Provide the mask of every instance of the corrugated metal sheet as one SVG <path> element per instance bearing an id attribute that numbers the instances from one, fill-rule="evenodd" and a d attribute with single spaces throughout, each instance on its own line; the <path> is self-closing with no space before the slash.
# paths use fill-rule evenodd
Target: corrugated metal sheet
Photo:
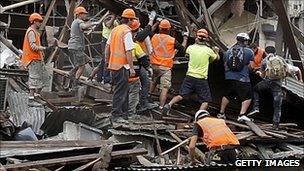
<path id="1" fill-rule="evenodd" d="M 8 94 L 8 98 L 7 99 L 11 116 L 10 118 L 16 126 L 21 126 L 24 121 L 32 125 L 32 128 L 35 133 L 41 135 L 43 134 L 43 132 L 40 128 L 45 119 L 45 110 L 43 106 L 41 107 L 29 107 L 28 104 L 28 94 L 26 93 L 21 93 L 10 90 Z"/>
<path id="2" fill-rule="evenodd" d="M 289 77 L 287 77 L 284 81 L 282 85 L 285 89 L 300 97 L 300 98 L 304 98 L 304 84 L 300 82 L 293 78 Z"/>

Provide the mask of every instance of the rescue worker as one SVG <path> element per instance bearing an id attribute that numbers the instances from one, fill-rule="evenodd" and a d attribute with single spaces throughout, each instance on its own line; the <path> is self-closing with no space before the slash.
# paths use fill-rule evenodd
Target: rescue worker
<path id="1" fill-rule="evenodd" d="M 239 121 L 251 121 L 246 115 L 247 110 L 251 102 L 252 96 L 252 92 L 249 75 L 249 66 L 250 61 L 253 61 L 254 55 L 252 50 L 248 47 L 248 43 L 250 39 L 248 33 L 240 33 L 236 36 L 237 44 L 224 53 L 224 59 L 223 57 L 224 62 L 225 72 L 225 92 L 221 102 L 220 112 L 217 116 L 220 118 L 225 118 L 225 110 L 230 101 L 236 98 L 236 97 L 240 99 L 241 103 L 241 107 L 239 115 L 237 119 Z"/>
<path id="2" fill-rule="evenodd" d="M 136 18 L 135 12 L 131 9 L 125 9 L 122 14 L 121 24 L 114 28 L 110 34 L 105 50 L 106 63 L 108 61 L 108 68 L 111 72 L 113 79 L 114 91 L 113 96 L 112 117 L 112 121 L 116 121 L 119 119 L 128 119 L 128 110 L 129 106 L 128 99 L 129 86 L 128 81 L 129 77 L 135 77 L 135 72 L 133 64 L 132 50 L 134 49 L 134 43 L 132 37 L 131 30 L 130 26 Z"/>
<path id="3" fill-rule="evenodd" d="M 153 51 L 150 35 L 152 36 L 153 33 L 156 27 L 158 26 L 159 22 L 156 22 L 154 25 L 154 20 L 156 15 L 155 11 L 152 11 L 149 15 L 149 22 L 147 26 L 143 29 L 140 28 L 135 31 L 134 42 L 138 43 L 143 50 L 147 55 L 151 56 L 151 55 Z M 158 107 L 158 105 L 149 101 L 149 97 L 150 83 L 149 74 L 151 77 L 153 72 L 151 67 L 148 72 L 144 67 L 141 67 L 141 69 L 139 73 L 139 76 L 141 84 L 140 97 L 140 102 L 138 111 L 144 111 L 148 109 L 152 109 Z"/>
<path id="4" fill-rule="evenodd" d="M 195 115 L 195 119 L 193 131 L 193 135 L 191 138 L 189 146 L 189 153 L 191 161 L 191 165 L 195 165 L 195 148 L 198 138 L 202 140 L 209 150 L 207 153 L 206 162 L 208 165 L 212 161 L 223 164 L 234 164 L 236 159 L 236 149 L 240 144 L 237 138 L 229 128 L 223 119 L 214 118 L 209 115 L 208 111 L 204 110 L 198 110 Z"/>
<path id="5" fill-rule="evenodd" d="M 169 103 L 164 106 L 163 110 L 163 114 L 168 114 L 169 110 L 170 110 L 172 105 L 178 102 L 187 97 L 190 93 L 194 92 L 198 95 L 198 100 L 201 104 L 200 109 L 207 110 L 208 106 L 208 102 L 212 101 L 210 90 L 207 79 L 208 75 L 209 63 L 214 61 L 214 60 L 218 59 L 219 55 L 219 49 L 216 47 L 210 48 L 208 44 L 209 38 L 208 31 L 204 29 L 197 30 L 195 44 L 189 46 L 186 50 L 186 57 L 189 57 L 188 68 L 188 72 L 187 70 L 186 76 L 181 87 L 180 94 L 174 97 Z"/>
<path id="6" fill-rule="evenodd" d="M 160 103 L 159 109 L 162 110 L 162 109 L 165 104 L 167 97 L 167 93 L 171 86 L 172 69 L 176 50 L 183 52 L 186 46 L 189 34 L 188 31 L 183 34 L 183 41 L 180 45 L 177 40 L 169 35 L 170 31 L 171 25 L 169 21 L 163 18 L 159 25 L 159 34 L 155 34 L 151 39 L 152 45 L 154 52 L 151 57 L 150 60 L 153 70 L 152 83 L 150 88 L 150 92 L 153 92 L 158 82 L 160 82 L 160 89 L 161 91 L 159 99 Z"/>
<path id="7" fill-rule="evenodd" d="M 136 109 L 139 103 L 140 98 L 140 94 L 141 84 L 139 76 L 141 71 L 143 71 L 140 69 L 150 70 L 149 56 L 145 53 L 139 44 L 140 43 L 134 43 L 135 46 L 132 52 L 134 69 L 136 74 L 132 77 L 129 78 L 129 114 L 131 118 L 136 118 Z M 134 20 L 130 26 L 132 30 L 132 35 L 134 39 L 139 28 L 140 24 L 139 20 Z"/>
<path id="8" fill-rule="evenodd" d="M 23 47 L 23 54 L 21 60 L 22 67 L 28 69 L 29 76 L 28 85 L 30 90 L 29 95 L 29 104 L 35 103 L 34 102 L 34 97 L 35 97 L 39 96 L 43 87 L 43 69 L 44 65 L 43 60 L 44 62 L 43 55 L 43 51 L 47 49 L 48 48 L 41 45 L 40 34 L 38 30 L 41 25 L 41 23 L 43 19 L 41 15 L 37 13 L 32 13 L 29 18 L 30 26 L 27 30 L 24 38 Z"/>
<path id="9" fill-rule="evenodd" d="M 69 72 L 70 78 L 74 83 L 74 85 L 76 85 L 80 82 L 78 80 L 83 73 L 85 68 L 85 65 L 88 61 L 86 57 L 85 50 L 85 44 L 84 31 L 88 29 L 93 26 L 98 24 L 98 22 L 85 22 L 88 13 L 84 7 L 78 6 L 74 11 L 75 16 L 76 14 L 76 19 L 72 22 L 71 27 L 70 38 L 68 42 L 68 49 L 70 53 L 70 61 L 73 65 L 73 69 Z"/>
<path id="10" fill-rule="evenodd" d="M 260 69 L 261 67 L 262 61 L 267 55 L 267 54 L 264 49 L 259 47 L 257 44 L 258 43 L 252 43 L 250 46 L 250 47 L 253 51 L 255 56 L 254 55 L 254 60 L 252 61 L 250 61 L 250 69 L 254 72 Z"/>
<path id="11" fill-rule="evenodd" d="M 110 89 L 111 87 L 111 77 L 110 72 L 107 68 L 107 64 L 105 62 L 104 50 L 105 50 L 106 43 L 110 34 L 114 27 L 118 26 L 119 24 L 119 23 L 115 14 L 110 12 L 109 14 L 102 23 L 102 38 L 101 45 L 102 55 L 101 59 L 100 64 L 96 67 L 88 78 L 90 80 L 92 80 L 97 73 L 97 81 L 102 83 L 106 89 Z"/>

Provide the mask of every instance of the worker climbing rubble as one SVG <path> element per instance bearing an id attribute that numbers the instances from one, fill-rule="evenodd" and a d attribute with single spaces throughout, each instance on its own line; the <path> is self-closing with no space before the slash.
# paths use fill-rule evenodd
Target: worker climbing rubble
<path id="1" fill-rule="evenodd" d="M 227 51 L 224 55 L 225 75 L 226 89 L 223 97 L 222 98 L 220 109 L 220 113 L 218 115 L 219 118 L 225 118 L 225 110 L 230 101 L 234 99 L 235 93 L 241 102 L 241 107 L 238 118 L 238 121 L 248 121 L 250 120 L 246 115 L 247 110 L 251 102 L 252 97 L 252 93 L 249 75 L 249 66 L 250 61 L 253 61 L 254 57 L 253 51 L 248 47 L 248 42 L 250 39 L 248 33 L 240 33 L 236 36 L 237 44 Z"/>
<path id="2" fill-rule="evenodd" d="M 162 19 L 159 25 L 159 33 L 154 35 L 151 40 L 152 41 L 153 53 L 150 60 L 153 70 L 152 83 L 150 88 L 150 92 L 154 91 L 156 87 L 158 82 L 160 83 L 160 89 L 161 91 L 159 99 L 159 108 L 162 110 L 166 102 L 168 92 L 171 86 L 172 72 L 171 70 L 173 66 L 174 58 L 177 48 L 177 50 L 184 53 L 184 50 L 186 46 L 189 34 L 187 30 L 183 35 L 183 40 L 182 44 L 178 43 L 175 38 L 169 35 L 171 26 L 171 23 L 166 19 Z"/>
<path id="3" fill-rule="evenodd" d="M 204 110 L 200 110 L 196 112 L 194 125 L 192 133 L 193 135 L 191 138 L 189 146 L 189 153 L 191 161 L 191 165 L 197 163 L 195 159 L 195 147 L 198 140 L 202 140 L 207 147 L 209 151 L 207 153 L 205 161 L 198 161 L 208 164 L 212 162 L 227 164 L 234 164 L 236 160 L 236 149 L 240 144 L 237 138 L 232 131 L 228 127 L 223 119 L 214 118 L 209 115 L 208 111 Z"/>
<path id="4" fill-rule="evenodd" d="M 301 82 L 303 82 L 301 72 L 299 68 L 286 63 L 284 59 L 276 54 L 276 50 L 273 46 L 269 46 L 265 48 L 265 49 L 268 54 L 266 58 L 262 62 L 261 70 L 260 71 L 260 76 L 264 79 L 256 85 L 253 90 L 254 99 L 253 104 L 253 110 L 247 115 L 252 115 L 260 113 L 259 102 L 259 95 L 265 90 L 270 91 L 273 97 L 273 107 L 274 111 L 273 116 L 273 128 L 277 130 L 279 129 L 279 125 L 281 116 L 281 109 L 283 97 L 282 86 L 282 80 L 286 77 L 288 73 L 290 74 L 295 73 L 299 73 L 299 77 Z"/>
<path id="5" fill-rule="evenodd" d="M 69 75 L 73 83 L 74 88 L 76 88 L 79 83 L 79 79 L 82 75 L 84 71 L 85 67 L 85 65 L 88 61 L 88 60 L 84 51 L 85 51 L 85 44 L 84 31 L 98 24 L 98 22 L 85 22 L 87 19 L 87 14 L 88 14 L 87 10 L 83 7 L 79 6 L 74 11 L 75 16 L 76 14 L 76 18 L 72 23 L 71 27 L 70 38 L 68 42 L 68 47 L 70 54 L 70 61 L 73 65 L 73 69 L 69 72 Z"/>
<path id="6" fill-rule="evenodd" d="M 215 61 L 213 60 L 219 59 L 219 48 L 215 47 L 209 47 L 209 38 L 208 31 L 204 29 L 199 29 L 196 34 L 196 43 L 190 46 L 186 50 L 186 54 L 189 58 L 188 66 L 188 70 L 185 78 L 181 87 L 180 95 L 174 97 L 169 103 L 164 106 L 163 110 L 163 114 L 167 114 L 172 106 L 174 104 L 180 101 L 193 92 L 198 96 L 198 100 L 201 104 L 200 109 L 203 110 L 208 110 L 208 102 L 212 101 L 211 95 L 207 79 L 208 75 L 209 63 Z"/>
<path id="7" fill-rule="evenodd" d="M 110 34 L 105 49 L 105 54 L 106 62 L 108 62 L 108 68 L 111 72 L 113 79 L 114 91 L 113 95 L 112 112 L 112 122 L 121 119 L 128 119 L 129 102 L 128 98 L 129 86 L 129 82 L 128 84 L 129 77 L 134 77 L 136 73 L 134 69 L 133 62 L 132 50 L 134 49 L 134 43 L 132 38 L 131 29 L 130 27 L 136 18 L 134 10 L 130 9 L 125 9 L 122 14 L 121 24 L 114 28 Z"/>
<path id="8" fill-rule="evenodd" d="M 21 63 L 24 68 L 28 69 L 29 75 L 28 85 L 30 90 L 29 95 L 29 105 L 39 105 L 33 100 L 39 96 L 44 85 L 43 80 L 43 75 L 45 75 L 45 73 L 43 73 L 44 62 L 44 58 L 43 51 L 47 50 L 50 47 L 45 47 L 41 45 L 40 34 L 38 30 L 40 27 L 43 20 L 42 16 L 38 13 L 34 13 L 29 16 L 30 27 L 28 28 L 24 37 L 23 48 L 23 54 L 21 59 Z"/>

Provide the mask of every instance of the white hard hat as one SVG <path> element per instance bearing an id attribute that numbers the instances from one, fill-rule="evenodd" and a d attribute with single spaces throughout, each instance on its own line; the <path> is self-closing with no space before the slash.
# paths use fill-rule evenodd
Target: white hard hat
<path id="1" fill-rule="evenodd" d="M 201 118 L 205 116 L 206 116 L 210 115 L 208 111 L 206 110 L 198 110 L 195 115 L 195 121 L 197 121 Z"/>
<path id="2" fill-rule="evenodd" d="M 250 38 L 248 34 L 246 33 L 241 33 L 237 34 L 237 37 L 240 37 L 245 39 L 246 40 L 250 40 Z"/>

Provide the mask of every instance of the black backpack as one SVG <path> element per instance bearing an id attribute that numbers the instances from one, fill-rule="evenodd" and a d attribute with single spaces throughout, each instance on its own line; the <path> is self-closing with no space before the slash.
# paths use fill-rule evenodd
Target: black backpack
<path id="1" fill-rule="evenodd" d="M 245 65 L 244 62 L 244 47 L 238 46 L 234 47 L 233 47 L 230 52 L 228 57 L 227 64 L 228 67 L 230 71 L 239 72 L 243 69 Z"/>

